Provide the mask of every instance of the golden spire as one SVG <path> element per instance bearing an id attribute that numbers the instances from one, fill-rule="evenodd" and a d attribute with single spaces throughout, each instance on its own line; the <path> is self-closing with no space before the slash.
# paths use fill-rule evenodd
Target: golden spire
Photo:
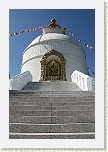
<path id="1" fill-rule="evenodd" d="M 57 28 L 55 27 L 62 28 L 57 24 L 56 23 L 56 19 L 55 21 L 54 17 L 52 17 L 51 22 L 52 23 L 47 26 L 51 28 Z"/>

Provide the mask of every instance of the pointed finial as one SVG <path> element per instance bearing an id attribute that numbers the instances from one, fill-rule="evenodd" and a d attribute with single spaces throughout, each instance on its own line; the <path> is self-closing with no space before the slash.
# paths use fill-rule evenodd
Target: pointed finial
<path id="1" fill-rule="evenodd" d="M 51 23 L 55 24 L 56 23 L 56 19 L 55 21 L 54 16 L 53 18 L 52 16 Z"/>
<path id="2" fill-rule="evenodd" d="M 48 27 L 53 28 L 62 28 L 57 24 L 56 23 L 56 19 L 55 21 L 54 17 L 52 17 L 51 22 L 52 23 L 48 25 Z"/>

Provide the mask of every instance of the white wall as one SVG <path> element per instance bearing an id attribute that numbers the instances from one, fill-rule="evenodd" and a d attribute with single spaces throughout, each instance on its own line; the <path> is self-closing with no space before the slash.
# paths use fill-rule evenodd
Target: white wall
<path id="1" fill-rule="evenodd" d="M 42 57 L 41 55 L 40 57 L 32 59 L 27 62 L 22 66 L 21 73 L 22 73 L 27 70 L 30 71 L 30 72 L 32 76 L 32 81 L 39 81 L 40 80 L 41 68 L 41 66 L 40 61 Z"/>
<path id="2" fill-rule="evenodd" d="M 66 60 L 66 76 L 67 80 L 71 82 L 71 75 L 73 72 L 73 71 L 77 70 L 82 72 L 83 73 L 87 74 L 87 68 L 85 60 L 81 60 L 80 58 L 74 56 L 68 55 L 64 55 L 64 56 Z"/>
<path id="3" fill-rule="evenodd" d="M 82 72 L 83 73 L 87 74 L 87 69 L 85 55 L 84 51 L 77 45 L 75 43 L 63 40 L 49 40 L 47 41 L 43 41 L 38 43 L 33 46 L 32 46 L 25 51 L 23 55 L 23 58 L 21 72 L 23 72 L 29 70 L 31 72 L 33 79 L 31 80 L 35 81 L 39 81 L 40 79 L 41 70 L 41 66 L 40 62 L 44 54 L 45 54 L 53 49 L 63 54 L 66 61 L 66 77 L 68 81 L 71 81 L 71 75 L 74 70 L 77 70 Z"/>
<path id="4" fill-rule="evenodd" d="M 22 63 L 26 62 L 28 59 L 38 56 L 43 55 L 49 51 L 51 51 L 53 49 L 63 54 L 67 54 L 75 56 L 80 58 L 84 60 L 85 60 L 85 54 L 83 50 L 77 45 L 71 42 L 60 40 L 47 40 L 49 41 L 44 41 L 36 44 L 32 46 L 25 51 L 23 55 L 23 59 Z"/>

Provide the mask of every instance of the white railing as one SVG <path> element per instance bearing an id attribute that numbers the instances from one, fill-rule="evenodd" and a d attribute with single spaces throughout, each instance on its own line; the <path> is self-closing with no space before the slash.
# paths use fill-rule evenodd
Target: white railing
<path id="1" fill-rule="evenodd" d="M 23 88 L 27 83 L 32 81 L 32 76 L 30 72 L 28 71 L 25 72 L 20 74 L 19 74 L 14 77 L 10 80 L 9 81 L 9 90 L 22 90 Z"/>
<path id="2" fill-rule="evenodd" d="M 83 91 L 95 90 L 95 78 L 89 76 L 76 70 L 72 73 L 71 78 L 72 82 L 76 83 Z"/>

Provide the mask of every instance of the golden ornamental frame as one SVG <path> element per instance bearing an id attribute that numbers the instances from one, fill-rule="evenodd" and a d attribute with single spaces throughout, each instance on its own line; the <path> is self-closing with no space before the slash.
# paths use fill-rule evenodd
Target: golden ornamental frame
<path id="1" fill-rule="evenodd" d="M 41 64 L 41 74 L 40 81 L 46 81 L 46 61 L 49 56 L 53 55 L 58 56 L 60 60 L 61 72 L 61 81 L 67 81 L 66 76 L 65 66 L 66 60 L 65 60 L 63 55 L 59 52 L 54 50 L 50 50 L 52 51 L 47 52 L 42 58 L 40 62 Z"/>

